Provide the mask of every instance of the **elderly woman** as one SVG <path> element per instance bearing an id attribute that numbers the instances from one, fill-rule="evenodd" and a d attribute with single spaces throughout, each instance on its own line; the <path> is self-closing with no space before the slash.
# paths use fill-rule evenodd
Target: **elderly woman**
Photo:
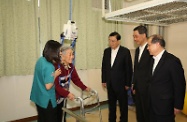
<path id="1" fill-rule="evenodd" d="M 83 90 L 88 91 L 90 91 L 90 88 L 84 85 L 80 79 L 74 66 L 72 63 L 74 56 L 72 47 L 68 46 L 69 47 L 61 47 L 60 52 L 61 59 L 61 63 L 59 64 L 55 64 L 55 69 L 59 69 L 60 67 L 61 73 L 55 80 L 56 97 L 57 99 L 57 114 L 58 122 L 62 122 L 63 112 L 62 114 L 62 109 L 64 101 L 64 100 L 62 99 L 67 98 L 70 100 L 74 100 L 75 95 L 68 90 L 69 88 L 70 81 L 73 81 L 74 84 Z M 64 121 L 65 122 L 67 120 L 64 120 Z M 65 118 L 65 114 L 64 117 Z"/>

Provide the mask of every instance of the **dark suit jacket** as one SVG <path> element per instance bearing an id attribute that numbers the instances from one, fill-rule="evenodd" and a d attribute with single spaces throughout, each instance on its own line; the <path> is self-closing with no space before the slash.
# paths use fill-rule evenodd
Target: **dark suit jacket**
<path id="1" fill-rule="evenodd" d="M 162 56 L 154 71 L 153 76 L 152 74 L 149 90 L 151 101 L 151 105 L 154 111 L 158 115 L 168 115 L 173 114 L 174 110 L 174 108 L 181 109 L 183 108 L 185 91 L 186 87 L 186 83 L 183 69 L 180 61 L 178 58 L 171 54 L 166 51 L 165 51 Z"/>
<path id="2" fill-rule="evenodd" d="M 147 92 L 149 83 L 149 78 L 148 74 L 149 74 L 150 65 L 152 58 L 151 54 L 150 56 L 148 49 L 147 51 L 147 45 L 146 45 L 142 54 L 139 63 L 138 61 L 139 51 L 139 47 L 137 48 L 135 52 L 134 65 L 134 69 L 133 80 L 134 88 L 136 91 L 136 93 L 143 94 L 145 94 Z"/>
<path id="3" fill-rule="evenodd" d="M 102 83 L 107 83 L 107 86 L 111 86 L 114 90 L 120 90 L 122 87 L 124 90 L 125 86 L 131 86 L 132 72 L 132 61 L 129 49 L 128 49 L 124 47 L 120 46 L 117 54 L 112 67 L 111 66 L 111 49 L 110 47 L 105 49 L 104 52 L 102 64 Z"/>

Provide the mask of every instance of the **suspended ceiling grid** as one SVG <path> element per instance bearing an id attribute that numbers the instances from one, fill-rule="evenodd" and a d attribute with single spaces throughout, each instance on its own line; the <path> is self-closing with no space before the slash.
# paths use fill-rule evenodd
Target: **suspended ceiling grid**
<path id="1" fill-rule="evenodd" d="M 122 9 L 108 13 L 105 14 L 105 19 L 110 20 L 120 21 L 129 22 L 142 23 L 146 24 L 161 25 L 168 25 L 173 23 L 177 23 L 187 21 L 187 0 L 155 0 L 147 2 L 146 2 L 136 5 Z"/>

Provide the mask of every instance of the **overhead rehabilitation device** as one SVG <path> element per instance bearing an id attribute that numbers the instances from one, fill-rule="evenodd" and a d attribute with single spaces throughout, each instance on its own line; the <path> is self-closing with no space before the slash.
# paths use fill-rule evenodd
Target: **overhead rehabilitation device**
<path id="1" fill-rule="evenodd" d="M 74 21 L 68 20 L 67 24 L 64 24 L 63 31 L 62 35 L 60 35 L 64 37 L 64 39 L 72 40 L 77 39 L 78 31 L 77 32 L 78 28 L 76 27 L 76 23 Z"/>

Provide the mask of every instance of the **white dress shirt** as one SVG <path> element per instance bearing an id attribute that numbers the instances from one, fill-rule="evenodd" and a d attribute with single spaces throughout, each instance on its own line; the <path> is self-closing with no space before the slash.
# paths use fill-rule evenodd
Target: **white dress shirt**
<path id="1" fill-rule="evenodd" d="M 138 61 L 139 61 L 143 52 L 145 47 L 147 44 L 146 42 L 143 46 L 139 46 L 139 52 Z"/>
<path id="2" fill-rule="evenodd" d="M 165 50 L 161 51 L 157 56 L 153 56 L 154 62 L 152 70 L 152 75 L 156 67 L 162 56 Z"/>
<path id="3" fill-rule="evenodd" d="M 112 67 L 115 59 L 120 46 L 119 45 L 116 49 L 112 49 L 111 54 L 111 67 Z"/>

